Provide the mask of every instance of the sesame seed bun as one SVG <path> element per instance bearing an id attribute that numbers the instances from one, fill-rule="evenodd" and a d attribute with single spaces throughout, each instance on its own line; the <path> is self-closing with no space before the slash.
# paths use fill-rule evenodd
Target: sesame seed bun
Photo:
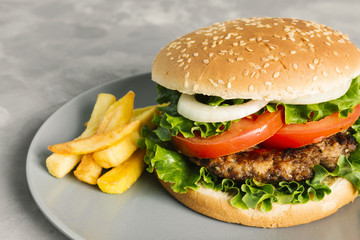
<path id="1" fill-rule="evenodd" d="M 332 91 L 344 85 L 350 80 L 360 74 L 360 50 L 350 42 L 348 36 L 326 26 L 309 21 L 283 18 L 252 18 L 248 19 L 239 19 L 216 24 L 202 28 L 186 35 L 170 43 L 159 52 L 154 61 L 152 71 L 152 79 L 159 84 L 167 88 L 190 94 L 201 93 L 199 94 L 219 96 L 226 99 L 237 98 L 265 100 L 285 100 Z"/>
<path id="2" fill-rule="evenodd" d="M 209 189 L 202 187 L 195 191 L 191 190 L 184 194 L 174 193 L 171 188 L 171 184 L 160 181 L 164 188 L 179 201 L 191 209 L 212 218 L 227 222 L 251 226 L 267 228 L 287 227 L 297 225 L 308 223 L 317 220 L 321 219 L 334 213 L 343 206 L 353 201 L 357 195 L 357 191 L 350 182 L 343 178 L 328 178 L 328 184 L 332 190 L 331 194 L 325 196 L 320 202 L 310 201 L 304 204 L 288 204 L 282 205 L 274 203 L 271 211 L 265 213 L 257 209 L 252 209 L 244 210 L 233 207 L 230 203 L 231 196 L 226 193 Z"/>

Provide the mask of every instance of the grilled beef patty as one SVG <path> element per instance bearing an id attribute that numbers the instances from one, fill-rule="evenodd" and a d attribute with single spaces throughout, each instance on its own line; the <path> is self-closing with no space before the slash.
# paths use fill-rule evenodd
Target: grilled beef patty
<path id="1" fill-rule="evenodd" d="M 313 167 L 317 164 L 324 166 L 329 171 L 333 171 L 336 167 L 338 159 L 340 155 L 348 155 L 356 149 L 357 143 L 353 136 L 344 132 L 341 132 L 326 138 L 317 143 L 307 145 L 303 147 L 283 150 L 273 150 L 259 149 L 232 154 L 216 158 L 189 158 L 197 165 L 205 167 L 211 172 L 218 176 L 231 179 L 237 181 L 241 181 L 250 178 L 254 178 L 259 181 L 270 183 L 282 181 L 299 181 L 313 178 L 314 171 Z"/>

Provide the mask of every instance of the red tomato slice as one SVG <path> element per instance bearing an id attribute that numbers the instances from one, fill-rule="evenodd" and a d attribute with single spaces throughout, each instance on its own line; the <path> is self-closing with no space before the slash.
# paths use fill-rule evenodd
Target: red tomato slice
<path id="1" fill-rule="evenodd" d="M 359 117 L 360 113 L 360 105 L 357 105 L 354 109 L 352 113 L 349 113 L 348 117 L 344 118 L 340 118 L 337 112 L 331 115 L 326 117 L 319 121 L 309 122 L 305 124 L 288 124 L 283 126 L 278 132 L 261 144 L 261 146 L 268 148 L 279 148 L 277 149 L 296 148 L 301 147 L 309 144 L 318 142 L 327 137 L 348 128 L 354 124 Z"/>
<path id="2" fill-rule="evenodd" d="M 202 138 L 198 136 L 190 138 L 185 138 L 182 136 L 175 136 L 172 140 L 174 145 L 179 151 L 188 156 L 203 158 L 213 158 L 238 152 L 264 141 L 276 133 L 283 125 L 283 115 L 281 110 L 273 113 L 266 112 L 253 119 L 248 118 L 244 118 L 232 123 L 229 130 L 219 135 L 207 138 Z"/>

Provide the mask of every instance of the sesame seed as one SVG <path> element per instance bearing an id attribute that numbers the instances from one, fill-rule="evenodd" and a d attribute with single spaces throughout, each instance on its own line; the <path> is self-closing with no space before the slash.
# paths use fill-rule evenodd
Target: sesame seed
<path id="1" fill-rule="evenodd" d="M 242 57 L 237 57 L 236 60 L 239 61 L 243 61 L 245 59 Z"/>
<path id="2" fill-rule="evenodd" d="M 265 57 L 261 57 L 263 58 L 260 60 L 265 61 L 269 61 L 269 59 Z"/>
<path id="3" fill-rule="evenodd" d="M 309 63 L 308 65 L 310 69 L 314 70 L 315 68 L 315 66 L 314 65 Z"/>
<path id="4" fill-rule="evenodd" d="M 236 79 L 234 75 L 233 77 L 231 77 L 230 76 L 229 81 L 234 81 Z"/>
<path id="5" fill-rule="evenodd" d="M 255 41 L 255 38 L 250 38 L 249 41 Z"/>
<path id="6" fill-rule="evenodd" d="M 231 88 L 231 82 L 228 82 L 227 87 L 227 88 Z"/>
<path id="7" fill-rule="evenodd" d="M 188 58 L 187 61 L 189 63 L 191 63 L 192 59 L 193 58 Z"/>
<path id="8" fill-rule="evenodd" d="M 285 89 L 287 89 L 287 91 L 291 92 L 293 90 L 292 87 L 289 86 Z"/>
<path id="9" fill-rule="evenodd" d="M 196 84 L 193 86 L 193 90 L 196 91 L 198 89 L 198 85 Z"/>
<path id="10" fill-rule="evenodd" d="M 214 54 L 215 53 L 209 53 L 209 57 L 212 57 Z"/>
<path id="11" fill-rule="evenodd" d="M 197 57 L 199 54 L 197 53 L 193 53 L 193 56 Z"/>
<path id="12" fill-rule="evenodd" d="M 248 47 L 246 47 L 246 50 L 250 52 L 254 51 Z"/>
<path id="13" fill-rule="evenodd" d="M 264 74 L 267 74 L 267 71 L 265 69 L 261 69 L 260 72 Z"/>
<path id="14" fill-rule="evenodd" d="M 298 68 L 297 64 L 295 63 L 292 64 L 292 65 L 295 70 L 299 69 Z"/>
<path id="15" fill-rule="evenodd" d="M 296 52 L 297 51 L 294 50 L 290 51 L 290 54 L 295 54 Z"/>
<path id="16" fill-rule="evenodd" d="M 269 48 L 273 50 L 277 48 L 273 45 L 270 45 Z"/>
<path id="17" fill-rule="evenodd" d="M 261 68 L 259 65 L 254 65 L 254 68 L 258 70 Z"/>
<path id="18" fill-rule="evenodd" d="M 336 68 L 336 72 L 340 74 L 341 74 L 341 72 L 337 66 Z"/>
<path id="19" fill-rule="evenodd" d="M 318 77 L 316 76 L 314 76 L 312 80 L 315 81 L 316 81 Z"/>
<path id="20" fill-rule="evenodd" d="M 177 66 L 181 67 L 186 63 L 182 62 Z"/>
<path id="21" fill-rule="evenodd" d="M 209 60 L 208 59 L 204 59 L 203 62 L 203 63 L 208 64 L 209 62 Z"/>
<path id="22" fill-rule="evenodd" d="M 254 89 L 253 85 L 250 85 L 249 87 L 249 91 L 253 91 Z"/>
<path id="23" fill-rule="evenodd" d="M 173 53 L 169 52 L 165 55 L 168 56 L 169 56 Z"/>
<path id="24" fill-rule="evenodd" d="M 245 76 L 245 77 L 249 75 L 249 70 L 247 69 L 243 72 L 243 76 Z"/>
<path id="25" fill-rule="evenodd" d="M 235 61 L 231 58 L 228 58 L 228 61 L 232 63 Z"/>
<path id="26" fill-rule="evenodd" d="M 234 41 L 233 46 L 238 46 L 238 44 L 239 43 L 235 42 Z"/>
<path id="27" fill-rule="evenodd" d="M 322 71 L 322 75 L 325 77 L 327 77 L 327 73 L 324 71 Z"/>
<path id="28" fill-rule="evenodd" d="M 272 84 L 272 82 L 268 81 L 264 83 L 266 84 L 264 85 L 271 86 Z"/>
<path id="29" fill-rule="evenodd" d="M 346 64 L 345 69 L 348 70 L 349 68 L 348 64 L 347 66 Z"/>
<path id="30" fill-rule="evenodd" d="M 314 64 L 318 64 L 319 62 L 319 60 L 318 59 L 314 59 Z"/>
<path id="31" fill-rule="evenodd" d="M 273 78 L 275 78 L 279 77 L 280 73 L 281 72 L 276 72 L 273 74 Z"/>
<path id="32" fill-rule="evenodd" d="M 327 46 L 331 46 L 332 45 L 328 42 L 324 42 Z"/>
<path id="33" fill-rule="evenodd" d="M 253 72 L 250 77 L 254 77 L 256 73 L 257 72 Z"/>
<path id="34" fill-rule="evenodd" d="M 177 62 L 179 63 L 185 61 L 182 59 L 178 59 Z"/>
<path id="35" fill-rule="evenodd" d="M 174 60 L 174 57 L 171 57 L 170 60 Z"/>
<path id="36" fill-rule="evenodd" d="M 187 65 L 185 65 L 184 69 L 183 67 L 184 70 L 188 69 L 189 65 L 187 63 Z"/>
<path id="37" fill-rule="evenodd" d="M 218 83 L 221 84 L 225 84 L 223 80 L 218 80 Z"/>
<path id="38" fill-rule="evenodd" d="M 186 80 L 184 83 L 184 87 L 187 88 L 188 86 L 188 82 Z"/>
<path id="39" fill-rule="evenodd" d="M 335 51 L 333 51 L 333 54 L 336 56 L 338 56 L 338 53 Z"/>
<path id="40" fill-rule="evenodd" d="M 263 68 L 267 68 L 270 64 L 269 63 L 265 63 L 263 67 Z"/>
<path id="41" fill-rule="evenodd" d="M 187 78 L 189 78 L 190 73 L 188 72 L 187 72 L 184 77 Z"/>

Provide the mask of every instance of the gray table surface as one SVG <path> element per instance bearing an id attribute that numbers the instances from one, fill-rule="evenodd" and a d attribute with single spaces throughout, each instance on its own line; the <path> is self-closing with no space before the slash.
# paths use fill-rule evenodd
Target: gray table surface
<path id="1" fill-rule="evenodd" d="M 326 24 L 349 35 L 351 40 L 360 47 L 360 0 L 336 1 L 332 0 L 290 1 L 223 1 L 209 0 L 193 1 L 187 0 L 177 1 L 155 0 L 111 0 L 107 1 L 93 0 L 15 0 L 11 1 L 1 0 L 0 5 L 0 239 L 66 239 L 66 237 L 50 223 L 38 208 L 32 197 L 28 187 L 25 174 L 26 156 L 29 145 L 39 127 L 52 113 L 66 102 L 84 91 L 102 83 L 150 71 L 153 58 L 163 45 L 179 36 L 202 26 L 232 18 L 258 16 L 278 16 L 303 18 Z"/>

